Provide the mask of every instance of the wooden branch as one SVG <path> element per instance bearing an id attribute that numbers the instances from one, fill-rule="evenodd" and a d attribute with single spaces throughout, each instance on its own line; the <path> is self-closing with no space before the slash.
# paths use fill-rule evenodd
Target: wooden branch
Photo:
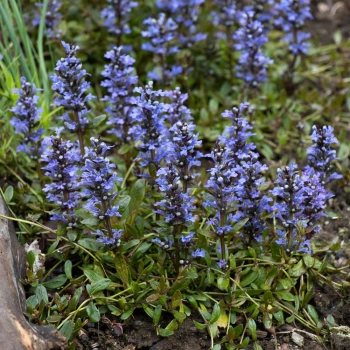
<path id="1" fill-rule="evenodd" d="M 24 313 L 26 309 L 26 301 L 24 289 L 19 279 L 25 277 L 26 263 L 26 254 L 24 249 L 17 240 L 12 221 L 0 218 L 0 349 L 28 350 L 67 349 L 67 343 L 65 337 L 59 333 L 56 329 L 46 326 L 39 326 L 32 324 L 25 319 Z M 4 215 L 8 215 L 6 207 L 2 198 L 0 196 L 0 213 Z"/>

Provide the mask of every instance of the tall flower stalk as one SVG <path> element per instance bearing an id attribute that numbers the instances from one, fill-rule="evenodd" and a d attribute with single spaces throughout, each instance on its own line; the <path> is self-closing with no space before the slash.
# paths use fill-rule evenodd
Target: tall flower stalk
<path id="1" fill-rule="evenodd" d="M 61 118 L 64 122 L 65 127 L 72 133 L 76 133 L 78 137 L 81 155 L 84 155 L 84 134 L 89 122 L 87 115 L 90 111 L 87 106 L 87 102 L 95 97 L 89 93 L 89 94 L 86 93 L 91 84 L 84 79 L 89 74 L 84 70 L 82 68 L 82 64 L 79 58 L 75 56 L 80 47 L 62 42 L 62 44 L 65 50 L 66 55 L 57 62 L 55 70 L 57 73 L 50 76 L 52 83 L 52 89 L 59 95 L 55 99 L 55 103 L 59 106 L 63 106 L 66 111 Z"/>
<path id="2" fill-rule="evenodd" d="M 164 113 L 165 109 L 164 104 L 157 100 L 165 94 L 160 90 L 153 90 L 153 83 L 149 82 L 144 88 L 138 87 L 133 90 L 141 94 L 135 100 L 135 111 L 134 109 L 133 117 L 137 124 L 130 129 L 130 136 L 135 140 L 140 142 L 137 147 L 140 151 L 139 157 L 140 159 L 140 165 L 144 167 L 149 167 L 149 174 L 143 174 L 153 185 L 156 177 L 156 171 L 160 168 L 160 163 L 166 154 L 166 129 L 164 123 Z"/>
<path id="3" fill-rule="evenodd" d="M 191 111 L 185 104 L 188 98 L 188 93 L 183 94 L 178 86 L 175 90 L 168 91 L 164 91 L 164 96 L 165 96 L 171 99 L 171 103 L 166 104 L 166 111 L 165 118 L 169 123 L 169 124 L 173 126 L 178 122 L 187 123 L 193 120 L 191 113 Z"/>
<path id="4" fill-rule="evenodd" d="M 115 165 L 111 164 L 107 156 L 107 151 L 111 148 L 99 139 L 91 138 L 91 147 L 86 147 L 85 157 L 84 155 L 85 164 L 82 169 L 81 181 L 80 185 L 84 187 L 83 196 L 87 198 L 87 202 L 83 207 L 103 224 L 104 228 L 96 230 L 95 234 L 98 236 L 98 241 L 110 246 L 119 246 L 122 229 L 114 229 L 113 220 L 121 216 L 119 212 L 119 206 L 113 203 L 118 194 L 116 187 L 116 182 L 123 180 L 117 177 L 115 170 Z"/>
<path id="5" fill-rule="evenodd" d="M 202 204 L 205 208 L 209 207 L 214 209 L 215 213 L 213 217 L 208 220 L 207 224 L 212 226 L 215 234 L 218 238 L 220 243 L 220 250 L 222 259 L 222 263 L 226 262 L 226 249 L 225 238 L 232 229 L 234 222 L 233 214 L 230 212 L 235 199 L 233 186 L 236 180 L 237 175 L 233 170 L 231 166 L 231 161 L 232 155 L 225 145 L 221 144 L 217 141 L 214 149 L 207 157 L 213 161 L 213 167 L 208 170 L 210 175 L 210 176 L 205 187 L 211 196 Z"/>
<path id="6" fill-rule="evenodd" d="M 252 142 L 248 142 L 249 138 L 254 135 L 251 131 L 252 127 L 243 116 L 244 110 L 248 108 L 249 103 L 242 103 L 238 108 L 234 107 L 231 111 L 225 111 L 222 116 L 230 120 L 232 124 L 226 128 L 223 136 L 220 137 L 221 142 L 225 144 L 231 155 L 230 166 L 236 174 L 236 178 L 233 191 L 236 203 L 236 212 L 233 218 L 235 222 L 245 219 L 249 219 L 242 228 L 243 237 L 246 242 L 251 244 L 255 241 L 261 242 L 262 238 L 262 233 L 267 227 L 263 217 L 263 213 L 272 211 L 269 202 L 272 200 L 260 191 L 260 186 L 264 183 L 263 174 L 267 167 L 266 165 L 262 165 L 259 160 L 259 155 L 255 150 L 255 146 Z"/>
<path id="7" fill-rule="evenodd" d="M 58 28 L 63 16 L 60 11 L 63 2 L 56 0 L 49 0 L 48 3 L 45 15 L 45 25 L 46 29 L 45 29 L 44 33 L 49 39 L 53 39 L 57 40 L 62 37 L 62 30 Z M 36 13 L 33 22 L 33 26 L 39 26 L 41 21 L 41 13 Z M 43 3 L 35 3 L 35 6 L 42 9 L 43 7 Z"/>
<path id="8" fill-rule="evenodd" d="M 204 0 L 158 0 L 156 3 L 157 7 L 174 19 L 174 20 L 178 26 L 177 34 L 177 38 L 181 46 L 185 48 L 190 48 L 195 43 L 206 39 L 206 34 L 197 31 L 197 23 L 200 13 L 200 7 L 204 4 Z"/>
<path id="9" fill-rule="evenodd" d="M 46 170 L 45 175 L 51 178 L 52 182 L 44 186 L 43 191 L 47 193 L 47 200 L 59 206 L 58 211 L 51 216 L 51 220 L 57 220 L 65 224 L 70 227 L 76 227 L 78 218 L 76 215 L 76 211 L 79 205 L 80 193 L 79 178 L 77 173 L 79 169 L 77 165 L 80 160 L 80 155 L 75 145 L 69 141 L 65 141 L 61 138 L 60 134 L 63 128 L 56 129 L 56 135 L 45 138 L 43 144 L 44 151 L 41 161 L 47 164 L 41 169 Z"/>
<path id="10" fill-rule="evenodd" d="M 138 80 L 137 76 L 133 74 L 135 60 L 128 55 L 123 54 L 123 47 L 114 47 L 112 50 L 107 52 L 105 56 L 110 62 L 105 68 L 101 74 L 105 78 L 102 82 L 100 86 L 107 87 L 108 94 L 101 100 L 108 102 L 108 106 L 105 110 L 109 116 L 107 124 L 113 126 L 109 133 L 115 134 L 120 144 L 128 144 L 132 141 L 129 132 L 131 127 L 134 123 L 134 120 L 132 116 L 134 107 L 135 99 L 133 95 L 133 89 Z"/>
<path id="11" fill-rule="evenodd" d="M 281 224 L 282 229 L 277 229 L 278 238 L 276 242 L 285 248 L 287 252 L 300 252 L 311 253 L 310 246 L 310 238 L 321 229 L 315 223 L 321 216 L 325 216 L 324 211 L 326 204 L 326 200 L 330 197 L 321 183 L 319 176 L 307 170 L 300 174 L 297 165 L 291 164 L 282 169 L 278 169 L 278 177 L 275 183 L 275 187 L 271 192 L 276 198 L 276 202 L 273 208 L 275 212 L 275 216 Z"/>
<path id="12" fill-rule="evenodd" d="M 171 56 L 179 51 L 178 47 L 175 42 L 176 33 L 178 26 L 172 18 L 168 18 L 164 13 L 160 13 L 157 19 L 155 18 L 148 18 L 142 23 L 146 26 L 146 30 L 142 31 L 142 36 L 150 41 L 142 44 L 142 49 L 146 51 L 153 52 L 156 56 L 159 64 L 153 71 L 148 73 L 149 78 L 156 81 L 162 81 L 165 85 L 170 82 L 178 75 L 182 72 L 182 67 L 177 65 L 168 66 L 168 60 Z"/>
<path id="13" fill-rule="evenodd" d="M 320 176 L 320 180 L 324 186 L 326 184 L 332 180 L 342 178 L 342 176 L 334 171 L 333 162 L 338 159 L 336 156 L 336 151 L 332 147 L 332 145 L 337 145 L 338 141 L 334 135 L 334 129 L 330 126 L 323 126 L 321 129 L 314 125 L 312 129 L 312 133 L 311 138 L 312 142 L 312 146 L 307 149 L 308 159 L 308 164 L 307 169 L 311 170 Z"/>
<path id="14" fill-rule="evenodd" d="M 262 47 L 268 40 L 264 32 L 264 28 L 261 22 L 255 19 L 254 20 L 254 11 L 240 11 L 237 15 L 241 27 L 234 33 L 233 38 L 235 41 L 234 48 L 242 52 L 236 70 L 236 76 L 241 79 L 244 80 L 246 89 L 257 88 L 259 85 L 267 80 L 267 66 L 273 62 L 272 60 L 266 57 L 262 50 Z"/>
<path id="15" fill-rule="evenodd" d="M 11 110 L 14 116 L 13 116 L 10 122 L 15 129 L 15 134 L 23 134 L 23 141 L 17 148 L 17 152 L 23 152 L 27 154 L 38 164 L 38 159 L 39 160 L 43 151 L 41 144 L 41 136 L 44 132 L 43 128 L 39 126 L 40 114 L 43 110 L 37 106 L 38 100 L 37 89 L 35 85 L 28 82 L 25 77 L 21 77 L 21 89 L 14 89 L 13 92 L 19 95 L 19 99 L 16 101 L 16 105 Z M 40 176 L 40 170 L 38 175 Z"/>
<path id="16" fill-rule="evenodd" d="M 108 6 L 101 11 L 101 16 L 104 20 L 103 25 L 108 28 L 108 32 L 109 32 L 116 36 L 117 40 L 116 42 L 117 46 L 120 46 L 122 42 L 122 35 L 132 33 L 129 24 L 130 16 L 132 9 L 138 7 L 138 2 L 129 0 L 107 0 Z"/>

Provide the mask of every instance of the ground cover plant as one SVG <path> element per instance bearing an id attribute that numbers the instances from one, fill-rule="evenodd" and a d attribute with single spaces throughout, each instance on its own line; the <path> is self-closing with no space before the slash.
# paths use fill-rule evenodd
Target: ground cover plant
<path id="1" fill-rule="evenodd" d="M 346 332 L 349 282 L 348 256 L 349 154 L 350 81 L 348 64 L 350 43 L 340 30 L 330 34 L 326 45 L 321 45 L 312 23 L 319 23 L 321 16 L 336 10 L 321 2 L 313 9 L 308 0 L 229 1 L 216 0 L 136 1 L 121 0 L 91 1 L 27 1 L 3 0 L 0 5 L 0 105 L 2 129 L 0 151 L 1 193 L 16 227 L 18 238 L 27 250 L 27 271 L 22 281 L 27 293 L 27 317 L 33 323 L 55 327 L 66 337 L 70 349 L 93 348 L 95 324 L 107 330 L 109 335 L 97 336 L 102 349 L 122 349 L 124 345 L 136 344 L 137 348 L 149 348 L 163 338 L 171 338 L 185 328 L 209 335 L 197 349 L 251 349 L 288 348 L 289 336 L 298 345 L 295 334 L 307 335 L 314 346 L 329 348 L 341 325 Z M 139 319 L 148 325 L 156 340 L 142 343 L 127 334 L 128 327 Z M 324 302 L 322 295 L 331 295 L 331 302 Z M 165 342 L 156 349 L 168 349 Z M 93 341 L 83 340 L 87 333 Z"/>

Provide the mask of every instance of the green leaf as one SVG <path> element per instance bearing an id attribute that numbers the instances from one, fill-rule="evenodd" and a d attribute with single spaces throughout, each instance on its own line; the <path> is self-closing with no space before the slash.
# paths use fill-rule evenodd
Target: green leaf
<path id="1" fill-rule="evenodd" d="M 264 326 L 266 329 L 270 329 L 272 326 L 272 314 L 265 312 L 263 314 L 263 322 Z"/>
<path id="2" fill-rule="evenodd" d="M 68 279 L 72 279 L 72 262 L 69 260 L 67 260 L 64 265 L 64 271 Z"/>
<path id="3" fill-rule="evenodd" d="M 88 129 L 94 129 L 100 125 L 106 118 L 106 115 L 104 114 L 99 116 L 98 116 L 93 119 L 90 123 L 88 127 L 90 128 Z"/>
<path id="4" fill-rule="evenodd" d="M 234 234 L 236 233 L 248 222 L 249 218 L 246 218 L 242 220 L 235 224 L 231 230 L 230 229 L 230 233 Z"/>
<path id="5" fill-rule="evenodd" d="M 73 297 L 71 299 L 68 304 L 66 311 L 67 314 L 75 310 L 77 306 L 79 301 L 82 294 L 82 287 L 79 287 L 74 293 Z"/>
<path id="6" fill-rule="evenodd" d="M 39 303 L 39 301 L 36 295 L 33 295 L 29 297 L 26 301 L 26 306 L 34 310 Z"/>
<path id="7" fill-rule="evenodd" d="M 219 304 L 215 304 L 213 308 L 213 310 L 210 320 L 208 321 L 212 324 L 218 320 L 220 316 L 220 308 Z"/>
<path id="8" fill-rule="evenodd" d="M 176 311 L 178 310 L 173 310 L 173 312 L 172 312 L 176 320 L 180 321 L 184 321 L 182 320 L 186 319 L 186 315 L 182 312 Z"/>
<path id="9" fill-rule="evenodd" d="M 307 308 L 308 313 L 315 324 L 316 325 L 318 324 L 319 320 L 319 318 L 315 308 L 311 305 L 309 305 L 308 303 Z"/>
<path id="10" fill-rule="evenodd" d="M 309 268 L 313 267 L 314 263 L 315 263 L 315 259 L 309 255 L 304 255 L 303 258 L 304 264 L 307 265 L 305 266 Z"/>
<path id="11" fill-rule="evenodd" d="M 78 239 L 78 244 L 87 249 L 91 251 L 99 252 L 104 246 L 104 244 L 96 241 L 95 239 L 91 238 L 84 238 L 79 240 Z"/>
<path id="12" fill-rule="evenodd" d="M 182 302 L 182 295 L 180 291 L 181 290 L 176 290 L 172 297 L 171 305 L 172 309 L 174 309 L 178 307 L 179 307 Z"/>
<path id="13" fill-rule="evenodd" d="M 100 313 L 95 304 L 91 301 L 88 305 L 87 310 L 86 308 L 89 319 L 93 322 L 99 322 L 100 318 Z"/>
<path id="14" fill-rule="evenodd" d="M 129 205 L 129 210 L 130 214 L 137 213 L 138 210 L 141 205 L 142 202 L 145 194 L 145 190 L 146 184 L 145 180 L 141 179 L 140 179 L 135 182 L 130 192 L 130 197 L 131 197 Z M 135 219 L 136 214 L 131 221 L 132 223 Z"/>
<path id="15" fill-rule="evenodd" d="M 163 337 L 167 337 L 170 336 L 174 334 L 174 331 L 169 329 L 162 329 L 161 327 L 158 331 L 159 335 Z"/>
<path id="16" fill-rule="evenodd" d="M 69 340 L 71 336 L 74 329 L 74 324 L 71 320 L 67 320 L 63 325 L 60 330 L 60 333 L 63 335 Z"/>
<path id="17" fill-rule="evenodd" d="M 81 221 L 81 224 L 89 226 L 97 226 L 100 222 L 101 221 L 97 218 L 93 217 L 89 218 L 88 218 Z"/>
<path id="18" fill-rule="evenodd" d="M 120 155 L 123 155 L 129 152 L 132 148 L 132 146 L 128 144 L 126 144 L 122 145 L 118 150 L 118 154 Z"/>
<path id="19" fill-rule="evenodd" d="M 51 254 L 52 254 L 52 253 L 57 247 L 60 241 L 60 239 L 57 239 L 56 241 L 52 243 L 48 250 L 47 254 L 46 254 L 47 256 Z"/>
<path id="20" fill-rule="evenodd" d="M 166 329 L 168 329 L 174 331 L 177 329 L 178 329 L 179 324 L 178 323 L 174 318 L 167 326 Z"/>
<path id="21" fill-rule="evenodd" d="M 39 303 L 43 300 L 46 306 L 48 303 L 48 296 L 46 288 L 42 285 L 40 284 L 36 287 L 35 292 L 35 294 L 38 300 L 38 304 Z"/>
<path id="22" fill-rule="evenodd" d="M 238 325 L 233 328 L 234 334 L 234 339 L 236 339 L 240 337 L 243 332 L 244 327 L 243 324 L 240 324 Z"/>
<path id="23" fill-rule="evenodd" d="M 223 277 L 220 276 L 217 281 L 217 285 L 220 290 L 226 290 L 229 285 L 229 278 Z"/>
<path id="24" fill-rule="evenodd" d="M 125 320 L 129 318 L 133 313 L 135 309 L 136 308 L 131 308 L 125 312 L 120 316 L 121 320 Z"/>
<path id="25" fill-rule="evenodd" d="M 128 286 L 129 284 L 129 272 L 127 264 L 123 255 L 119 252 L 115 255 L 115 263 L 117 274 L 123 283 Z"/>
<path id="26" fill-rule="evenodd" d="M 157 305 L 157 306 L 154 311 L 153 316 L 153 323 L 155 326 L 159 324 L 160 319 L 162 312 L 162 307 L 161 305 Z"/>
<path id="27" fill-rule="evenodd" d="M 212 350 L 221 350 L 221 345 L 220 344 L 216 344 L 215 346 L 210 349 Z"/>
<path id="28" fill-rule="evenodd" d="M 42 285 L 46 287 L 47 288 L 52 289 L 56 289 L 62 286 L 66 283 L 67 279 L 66 275 L 65 274 L 61 274 L 48 281 L 42 283 Z"/>
<path id="29" fill-rule="evenodd" d="M 111 281 L 110 279 L 103 278 L 96 282 L 91 284 L 90 294 L 92 295 L 104 290 L 110 285 Z"/>
<path id="30" fill-rule="evenodd" d="M 125 212 L 125 211 L 128 207 L 130 203 L 131 198 L 130 196 L 126 196 L 122 198 L 118 201 L 119 211 L 121 214 Z"/>
<path id="31" fill-rule="evenodd" d="M 199 330 L 204 330 L 206 328 L 206 324 L 202 324 L 198 322 L 195 320 L 193 320 L 195 327 Z"/>
<path id="32" fill-rule="evenodd" d="M 248 328 L 254 341 L 258 340 L 257 339 L 256 326 L 256 324 L 254 320 L 250 318 L 248 321 Z"/>
<path id="33" fill-rule="evenodd" d="M 29 265 L 30 269 L 32 269 L 35 262 L 35 257 L 36 259 L 35 253 L 33 251 L 29 251 L 27 254 L 27 261 Z"/>
<path id="34" fill-rule="evenodd" d="M 4 193 L 4 198 L 6 203 L 9 204 L 11 201 L 13 197 L 14 189 L 13 191 L 13 186 L 8 186 L 10 187 L 7 187 Z"/>
<path id="35" fill-rule="evenodd" d="M 249 285 L 255 281 L 257 279 L 258 275 L 258 271 L 252 271 L 240 282 L 241 287 L 244 287 Z"/>
<path id="36" fill-rule="evenodd" d="M 57 323 L 61 321 L 62 317 L 61 315 L 51 315 L 47 317 L 46 320 L 49 323 Z"/>
<path id="37" fill-rule="evenodd" d="M 91 283 L 95 283 L 104 278 L 104 277 L 99 274 L 96 272 L 92 270 L 88 269 L 83 269 L 83 271 L 85 275 L 89 280 Z"/>
<path id="38" fill-rule="evenodd" d="M 293 294 L 289 292 L 283 291 L 277 291 L 279 292 L 274 292 L 275 295 L 284 300 L 289 301 L 294 301 L 295 299 Z"/>

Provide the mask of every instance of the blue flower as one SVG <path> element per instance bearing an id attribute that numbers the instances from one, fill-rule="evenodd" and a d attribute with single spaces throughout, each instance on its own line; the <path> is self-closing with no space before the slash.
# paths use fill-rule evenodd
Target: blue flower
<path id="1" fill-rule="evenodd" d="M 252 87 L 258 87 L 259 84 L 267 80 L 267 66 L 273 62 L 272 60 L 266 57 L 262 51 L 262 47 L 268 40 L 265 34 L 264 28 L 261 22 L 255 19 L 254 18 L 254 11 L 242 11 L 237 14 L 238 20 L 241 26 L 234 34 L 233 38 L 236 42 L 234 46 L 236 50 L 242 51 L 237 68 L 237 76 L 245 81 L 247 88 Z"/>
<path id="2" fill-rule="evenodd" d="M 57 62 L 55 70 L 57 73 L 50 76 L 52 83 L 52 88 L 58 95 L 55 100 L 55 103 L 59 106 L 63 106 L 67 112 L 61 117 L 67 129 L 78 134 L 82 135 L 89 122 L 87 115 L 90 111 L 87 107 L 87 102 L 95 97 L 90 94 L 85 94 L 90 87 L 90 83 L 85 80 L 85 78 L 88 74 L 82 67 L 81 61 L 75 56 L 80 47 L 65 43 L 63 40 L 62 44 L 65 50 L 66 56 Z M 79 138 L 80 147 L 83 151 L 83 139 Z"/>
<path id="3" fill-rule="evenodd" d="M 102 100 L 107 102 L 108 106 L 105 111 L 110 115 L 107 124 L 112 126 L 112 129 L 108 132 L 114 133 L 121 143 L 129 143 L 131 139 L 129 131 L 134 122 L 133 118 L 132 118 L 135 100 L 133 96 L 133 88 L 139 78 L 133 74 L 135 60 L 129 56 L 122 53 L 124 47 L 114 47 L 112 50 L 107 52 L 105 56 L 110 62 L 105 68 L 102 73 L 102 76 L 106 79 L 102 81 L 101 86 L 106 87 L 108 91 L 108 95 L 104 96 Z"/>
<path id="4" fill-rule="evenodd" d="M 200 14 L 200 7 L 204 4 L 205 0 L 157 0 L 156 5 L 164 12 L 168 13 L 172 17 L 179 27 L 178 31 L 179 31 L 178 39 L 180 43 L 183 47 L 191 47 L 195 43 L 206 39 L 207 35 L 203 33 L 197 32 L 197 28 L 196 24 Z"/>
<path id="5" fill-rule="evenodd" d="M 45 17 L 45 30 L 44 32 L 47 37 L 51 39 L 57 39 L 61 38 L 62 34 L 62 30 L 58 29 L 58 26 L 61 21 L 63 16 L 59 11 L 60 11 L 62 5 L 62 1 L 53 0 L 49 0 L 48 3 L 46 12 Z M 33 22 L 33 26 L 39 26 L 41 21 L 41 13 L 36 13 Z M 43 8 L 43 3 L 34 3 L 39 8 Z"/>
<path id="6" fill-rule="evenodd" d="M 320 180 L 319 175 L 307 169 L 301 174 L 299 174 L 297 165 L 292 164 L 282 169 L 278 169 L 278 177 L 275 183 L 275 187 L 271 192 L 276 198 L 276 202 L 273 208 L 275 212 L 274 216 L 279 220 L 283 229 L 278 231 L 279 238 L 277 243 L 282 245 L 290 251 L 295 251 L 305 250 L 305 245 L 314 234 L 319 231 L 319 227 L 314 224 L 320 217 L 325 216 L 324 211 L 329 195 L 323 186 Z"/>
<path id="7" fill-rule="evenodd" d="M 37 90 L 35 84 L 28 83 L 25 77 L 21 77 L 21 89 L 14 89 L 14 93 L 18 94 L 20 98 L 16 101 L 16 105 L 10 110 L 14 115 L 10 122 L 10 123 L 15 129 L 15 134 L 23 134 L 23 142 L 17 147 L 17 151 L 27 153 L 34 160 L 40 159 L 43 149 L 40 144 L 41 136 L 44 132 L 43 128 L 38 126 L 42 109 L 37 107 L 38 97 L 36 94 Z"/>
<path id="8" fill-rule="evenodd" d="M 204 249 L 198 248 L 196 250 L 192 252 L 191 257 L 192 255 L 192 258 L 200 257 L 204 258 L 205 257 L 205 253 Z"/>
<path id="9" fill-rule="evenodd" d="M 252 127 L 243 116 L 243 112 L 248 108 L 249 103 L 242 103 L 238 108 L 234 108 L 230 111 L 226 110 L 221 116 L 230 119 L 231 125 L 226 128 L 223 136 L 220 137 L 221 142 L 225 144 L 230 153 L 229 166 L 236 175 L 232 190 L 235 200 L 236 212 L 231 219 L 235 222 L 248 218 L 249 219 L 243 227 L 243 238 L 248 240 L 250 244 L 252 238 L 260 242 L 262 238 L 262 233 L 267 227 L 263 217 L 263 213 L 272 211 L 269 203 L 271 199 L 261 193 L 260 186 L 264 184 L 263 173 L 267 169 L 266 165 L 262 165 L 259 160 L 259 154 L 254 152 L 255 146 L 252 142 L 248 142 L 249 138 L 254 135 L 251 131 Z"/>
<path id="10" fill-rule="evenodd" d="M 44 139 L 43 146 L 44 152 L 40 161 L 47 163 L 42 169 L 46 170 L 45 175 L 50 177 L 53 181 L 49 184 L 46 184 L 42 191 L 47 193 L 48 202 L 52 202 L 59 206 L 60 212 L 51 216 L 51 220 L 56 220 L 64 222 L 73 227 L 77 226 L 76 222 L 77 218 L 75 212 L 79 204 L 80 194 L 80 187 L 77 174 L 78 170 L 78 163 L 80 159 L 80 155 L 75 145 L 68 141 L 61 140 L 60 134 L 63 128 L 56 129 L 56 136 L 51 136 Z"/>
<path id="11" fill-rule="evenodd" d="M 112 236 L 111 237 L 107 234 L 106 230 L 99 230 L 99 229 L 95 231 L 97 232 L 92 232 L 92 234 L 98 236 L 97 241 L 104 244 L 108 246 L 115 247 L 119 247 L 121 243 L 121 238 L 123 231 L 124 230 L 116 230 L 112 229 L 111 232 L 112 232 Z"/>
<path id="12" fill-rule="evenodd" d="M 282 0 L 278 3 L 276 3 L 274 7 L 279 16 L 274 22 L 276 26 L 281 27 L 286 34 L 284 38 L 289 44 L 289 48 L 293 55 L 298 56 L 296 55 L 306 54 L 310 45 L 307 41 L 311 34 L 301 31 L 304 26 L 306 21 L 313 18 L 310 11 L 310 0 Z"/>
<path id="13" fill-rule="evenodd" d="M 332 180 L 342 178 L 342 176 L 334 171 L 332 163 L 336 160 L 339 160 L 336 156 L 336 151 L 332 147 L 332 145 L 337 145 L 338 141 L 334 135 L 334 129 L 330 126 L 324 126 L 321 128 L 319 128 L 314 125 L 312 129 L 312 133 L 311 138 L 313 145 L 307 149 L 308 159 L 308 165 L 307 169 L 312 169 L 315 173 L 319 175 L 323 185 Z"/>
<path id="14" fill-rule="evenodd" d="M 149 82 L 144 89 L 140 87 L 133 89 L 141 95 L 135 98 L 134 103 L 136 107 L 133 111 L 133 118 L 137 124 L 130 128 L 129 134 L 132 139 L 136 141 L 140 141 L 138 148 L 140 151 L 141 165 L 146 166 L 153 164 L 157 167 L 166 154 L 166 129 L 164 123 L 164 117 L 165 105 L 156 100 L 165 94 L 160 90 L 153 90 L 153 83 Z"/>
<path id="15" fill-rule="evenodd" d="M 193 204 L 194 198 L 189 195 L 188 191 L 184 192 L 180 184 L 180 175 L 176 168 L 169 162 L 167 165 L 159 169 L 157 173 L 157 178 L 156 182 L 159 186 L 159 190 L 164 193 L 165 198 L 154 205 L 160 209 L 155 210 L 155 212 L 163 216 L 166 222 L 170 224 L 171 226 L 180 225 L 190 226 L 195 220 L 192 212 L 195 208 Z"/>
<path id="16" fill-rule="evenodd" d="M 166 105 L 166 112 L 165 116 L 166 120 L 171 124 L 169 125 L 174 125 L 178 122 L 188 123 L 193 120 L 190 109 L 184 104 L 188 98 L 188 94 L 182 94 L 179 87 L 174 90 L 164 92 L 164 96 L 170 98 L 172 102 Z"/>
<path id="17" fill-rule="evenodd" d="M 165 13 L 159 13 L 158 19 L 152 18 L 145 19 L 143 23 L 148 28 L 142 32 L 142 36 L 150 40 L 142 44 L 141 48 L 146 51 L 150 51 L 159 56 L 162 65 L 160 67 L 156 67 L 153 71 L 148 74 L 149 78 L 158 81 L 168 82 L 181 73 L 183 69 L 179 66 L 168 67 L 167 62 L 167 58 L 171 55 L 179 51 L 178 47 L 174 43 L 176 33 L 178 26 L 174 20 L 166 17 Z"/>
<path id="18" fill-rule="evenodd" d="M 138 7 L 138 2 L 129 0 L 107 0 L 109 5 L 101 11 L 101 16 L 104 20 L 104 26 L 108 28 L 108 32 L 109 32 L 117 36 L 120 44 L 121 35 L 126 34 L 130 34 L 131 32 L 129 25 L 130 15 L 132 9 Z"/>
<path id="19" fill-rule="evenodd" d="M 193 133 L 195 126 L 193 123 L 186 123 L 179 121 L 169 129 L 171 142 L 168 143 L 167 161 L 172 163 L 177 169 L 179 173 L 181 181 L 184 183 L 190 183 L 196 175 L 190 172 L 190 171 L 193 166 L 200 166 L 201 164 L 199 159 L 203 156 L 201 152 L 199 152 L 197 148 L 201 146 L 201 141 L 198 140 L 198 133 L 197 135 Z"/>
<path id="20" fill-rule="evenodd" d="M 91 147 L 85 147 L 85 157 L 84 155 L 85 164 L 82 168 L 81 181 L 80 185 L 83 187 L 83 194 L 87 199 L 87 203 L 83 206 L 84 208 L 102 221 L 112 217 L 119 217 L 121 216 L 118 211 L 119 207 L 112 204 L 113 201 L 118 194 L 115 187 L 117 181 L 122 181 L 122 179 L 117 177 L 115 170 L 115 165 L 111 164 L 106 154 L 111 147 L 100 141 L 100 139 L 91 138 Z"/>
<path id="21" fill-rule="evenodd" d="M 186 245 L 190 244 L 192 241 L 195 233 L 194 232 L 190 232 L 189 234 L 185 236 L 186 235 L 182 235 L 181 238 L 181 242 Z"/>

